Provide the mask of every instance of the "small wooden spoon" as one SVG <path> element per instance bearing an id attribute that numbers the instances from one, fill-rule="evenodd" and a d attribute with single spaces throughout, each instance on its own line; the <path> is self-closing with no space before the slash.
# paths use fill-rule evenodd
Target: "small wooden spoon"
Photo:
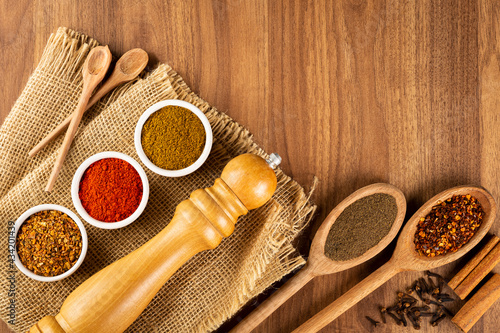
<path id="1" fill-rule="evenodd" d="M 85 112 L 89 109 L 100 99 L 114 88 L 123 83 L 131 81 L 139 75 L 145 68 L 149 60 L 146 52 L 140 48 L 136 48 L 128 51 L 118 60 L 112 73 L 106 81 L 90 99 L 86 107 Z M 28 153 L 29 157 L 33 157 L 49 143 L 62 133 L 70 123 L 73 116 L 73 114 L 71 114 L 41 141 Z"/>
<path id="2" fill-rule="evenodd" d="M 98 46 L 90 51 L 83 66 L 83 91 L 76 109 L 73 113 L 71 121 L 54 166 L 45 190 L 49 192 L 52 190 L 58 175 L 61 169 L 66 156 L 68 152 L 90 97 L 94 89 L 103 79 L 109 67 L 112 57 L 108 47 Z"/>
<path id="3" fill-rule="evenodd" d="M 496 204 L 492 196 L 483 188 L 467 186 L 460 186 L 443 191 L 426 202 L 408 221 L 402 231 L 393 254 L 390 260 L 347 292 L 292 332 L 317 332 L 383 284 L 399 272 L 406 271 L 422 271 L 432 269 L 449 263 L 461 257 L 474 247 L 487 233 L 495 219 L 496 213 Z M 479 200 L 485 213 L 485 216 L 478 231 L 468 243 L 455 252 L 431 258 L 419 255 L 415 250 L 414 237 L 419 220 L 427 215 L 433 206 L 455 195 L 467 195 L 468 193 Z"/>
<path id="4" fill-rule="evenodd" d="M 314 277 L 339 272 L 358 265 L 370 259 L 383 250 L 396 236 L 400 229 L 404 219 L 406 211 L 406 201 L 403 193 L 395 187 L 389 184 L 377 183 L 362 188 L 354 192 L 333 209 L 321 225 L 316 234 L 312 243 L 309 257 L 305 266 L 295 275 L 256 309 L 242 320 L 238 325 L 234 327 L 231 333 L 240 332 L 250 332 L 255 328 Z M 396 218 L 388 234 L 376 245 L 357 258 L 345 261 L 334 261 L 325 256 L 325 244 L 331 227 L 343 211 L 354 202 L 362 198 L 377 193 L 387 193 L 395 198 L 398 211 Z"/>

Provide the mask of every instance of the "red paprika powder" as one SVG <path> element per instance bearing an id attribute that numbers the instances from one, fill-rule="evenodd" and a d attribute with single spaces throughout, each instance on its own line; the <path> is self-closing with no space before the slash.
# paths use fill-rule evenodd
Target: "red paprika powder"
<path id="1" fill-rule="evenodd" d="M 91 217 L 97 220 L 105 222 L 117 222 L 125 219 L 134 213 L 137 209 L 141 201 L 143 193 L 143 186 L 140 176 L 133 166 L 126 161 L 116 158 L 105 158 L 92 163 L 84 173 L 80 182 L 79 193 L 79 197 L 83 207 Z"/>

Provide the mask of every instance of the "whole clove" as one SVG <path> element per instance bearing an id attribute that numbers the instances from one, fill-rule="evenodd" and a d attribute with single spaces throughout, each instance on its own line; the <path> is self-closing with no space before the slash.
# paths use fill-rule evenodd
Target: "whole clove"
<path id="1" fill-rule="evenodd" d="M 439 310 L 435 313 L 434 313 L 430 321 L 431 323 L 435 321 L 442 316 L 443 316 L 444 312 L 443 314 L 443 311 Z"/>
<path id="2" fill-rule="evenodd" d="M 410 311 L 410 312 L 407 313 L 408 318 L 412 325 L 414 329 L 420 330 L 420 324 L 419 322 L 420 318 L 417 318 L 414 313 Z"/>
<path id="3" fill-rule="evenodd" d="M 412 298 L 407 297 L 409 298 L 404 297 L 406 298 L 402 298 L 400 302 L 398 302 L 399 305 L 400 303 L 403 308 L 408 308 L 418 302 L 417 301 L 415 298 L 411 297 Z"/>
<path id="4" fill-rule="evenodd" d="M 381 318 L 383 323 L 386 324 L 386 313 L 387 311 L 385 307 L 380 307 Z"/>
<path id="5" fill-rule="evenodd" d="M 366 319 L 375 327 L 377 327 L 378 326 L 379 322 L 375 320 L 368 316 L 365 316 Z"/>
<path id="6" fill-rule="evenodd" d="M 445 305 L 440 304 L 439 306 L 440 310 L 441 310 L 447 315 L 451 317 L 455 316 L 454 315 L 449 309 L 444 306 Z"/>
<path id="7" fill-rule="evenodd" d="M 432 300 L 429 299 L 424 302 L 427 304 L 431 304 L 435 305 L 439 307 L 441 306 L 441 304 L 433 300 Z"/>
<path id="8" fill-rule="evenodd" d="M 439 280 L 444 280 L 444 278 L 440 275 L 436 273 L 431 272 L 428 270 L 426 270 L 425 273 L 428 277 L 434 277 L 438 279 Z"/>
<path id="9" fill-rule="evenodd" d="M 397 303 L 396 305 L 392 306 L 388 308 L 387 307 L 387 312 L 395 312 L 401 308 Z"/>
<path id="10" fill-rule="evenodd" d="M 422 293 L 427 294 L 429 293 L 429 287 L 424 278 L 419 278 L 419 283 L 422 290 Z"/>
<path id="11" fill-rule="evenodd" d="M 418 285 L 415 286 L 415 291 L 419 299 L 423 301 L 422 291 L 420 286 Z"/>
<path id="12" fill-rule="evenodd" d="M 425 311 L 429 311 L 430 309 L 431 308 L 427 305 L 423 305 L 425 306 L 418 307 L 414 307 L 412 308 L 414 312 L 415 311 L 421 311 L 421 312 Z"/>
<path id="13" fill-rule="evenodd" d="M 402 297 L 402 301 L 410 301 L 408 300 L 415 301 L 416 303 L 417 299 L 416 298 L 410 295 L 406 294 Z"/>
<path id="14" fill-rule="evenodd" d="M 405 316 L 405 314 L 403 313 L 400 314 L 400 319 L 403 324 L 404 327 L 407 327 L 407 322 Z"/>
<path id="15" fill-rule="evenodd" d="M 447 316 L 444 313 L 443 314 L 433 321 L 431 321 L 431 326 L 435 327 L 436 326 L 438 325 L 440 321 L 441 321 Z"/>
<path id="16" fill-rule="evenodd" d="M 390 316 L 397 325 L 407 327 L 408 323 L 415 329 L 420 331 L 422 318 L 428 317 L 432 326 L 436 326 L 447 316 L 453 317 L 451 311 L 446 308 L 443 303 L 451 302 L 455 300 L 450 294 L 443 292 L 444 278 L 437 274 L 426 271 L 427 278 L 423 277 L 416 279 L 411 286 L 404 291 L 396 291 L 397 297 L 396 303 L 389 307 L 379 307 L 382 323 L 386 323 L 386 315 Z M 432 305 L 436 306 L 435 311 L 430 310 Z M 372 323 L 375 327 L 380 322 L 373 321 L 377 323 Z M 433 278 L 437 279 L 436 283 Z"/>
<path id="17" fill-rule="evenodd" d="M 437 299 L 439 300 L 439 301 L 443 303 L 447 302 L 451 302 L 455 300 L 454 299 L 449 297 L 442 297 Z"/>
<path id="18" fill-rule="evenodd" d="M 420 311 L 410 311 L 406 314 L 409 316 L 413 318 L 416 322 L 420 322 L 421 320 L 420 315 Z"/>
<path id="19" fill-rule="evenodd" d="M 433 278 L 428 277 L 427 282 L 428 280 L 429 291 L 428 289 L 429 294 L 433 295 L 440 292 L 438 287 L 437 287 L 432 279 Z"/>

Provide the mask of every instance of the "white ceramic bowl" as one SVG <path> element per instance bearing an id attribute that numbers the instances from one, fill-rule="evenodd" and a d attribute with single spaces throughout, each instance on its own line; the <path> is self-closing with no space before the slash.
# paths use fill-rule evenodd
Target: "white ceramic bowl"
<path id="1" fill-rule="evenodd" d="M 195 171 L 205 162 L 209 155 L 212 147 L 213 135 L 210 124 L 207 118 L 201 110 L 192 104 L 181 100 L 165 100 L 157 103 L 148 108 L 141 116 L 136 126 L 134 139 L 135 143 L 135 147 L 139 157 L 144 164 L 152 171 L 163 176 L 174 177 L 179 177 L 187 175 Z M 175 170 L 167 170 L 157 166 L 151 162 L 144 152 L 142 145 L 142 130 L 145 123 L 152 114 L 162 108 L 170 105 L 175 106 L 179 106 L 187 109 L 194 113 L 201 121 L 204 127 L 206 135 L 205 145 L 201 155 L 199 157 L 193 164 L 183 169 Z"/>
<path id="2" fill-rule="evenodd" d="M 20 260 L 17 251 L 17 246 L 15 247 L 14 256 L 15 263 L 19 270 L 27 276 L 37 281 L 48 282 L 57 281 L 65 278 L 72 274 L 77 270 L 84 260 L 88 246 L 88 240 L 84 225 L 80 220 L 77 215 L 70 210 L 60 205 L 48 204 L 43 204 L 31 208 L 26 211 L 19 217 L 15 223 L 15 238 L 17 243 L 17 234 L 22 224 L 32 215 L 38 212 L 46 210 L 55 210 L 60 211 L 68 215 L 77 225 L 80 231 L 82 238 L 82 247 L 80 255 L 76 263 L 67 271 L 62 274 L 56 276 L 50 277 L 41 276 L 34 273 L 25 267 Z"/>
<path id="3" fill-rule="evenodd" d="M 137 219 L 143 212 L 147 204 L 149 196 L 149 183 L 145 172 L 138 162 L 129 156 L 123 153 L 108 151 L 110 152 L 101 152 L 90 157 L 81 164 L 75 173 L 72 181 L 71 194 L 73 203 L 78 213 L 82 218 L 93 226 L 105 229 L 117 229 L 128 225 Z M 81 179 L 84 173 L 91 164 L 97 161 L 106 158 L 117 158 L 125 161 L 132 165 L 138 173 L 141 179 L 143 187 L 143 192 L 141 201 L 135 212 L 127 218 L 123 220 L 115 222 L 105 222 L 95 219 L 89 215 L 83 206 L 79 197 L 79 188 Z"/>

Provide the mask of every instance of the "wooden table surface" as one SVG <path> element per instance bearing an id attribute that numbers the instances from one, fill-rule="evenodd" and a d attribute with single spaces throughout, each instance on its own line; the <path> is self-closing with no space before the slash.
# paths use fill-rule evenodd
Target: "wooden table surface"
<path id="1" fill-rule="evenodd" d="M 19 0 L 0 3 L 0 66 L 3 70 L 0 111 L 2 121 L 19 95 L 40 58 L 49 35 L 59 26 L 66 26 L 93 36 L 118 55 L 134 47 L 141 47 L 150 54 L 152 67 L 159 62 L 167 62 L 183 76 L 189 85 L 206 100 L 250 129 L 258 143 L 269 152 L 278 152 L 283 158 L 282 169 L 309 188 L 315 175 L 320 180 L 312 198 L 320 208 L 313 224 L 318 225 L 333 207 L 354 190 L 374 182 L 388 182 L 400 188 L 408 199 L 408 217 L 431 196 L 447 188 L 461 184 L 482 185 L 500 200 L 500 90 L 500 4 L 495 0 L 347 1 L 292 0 L 288 1 L 260 0 L 167 1 L 38 1 Z M 392 247 L 366 264 L 335 275 L 317 278 L 306 286 L 259 327 L 255 332 L 288 332 L 312 316 L 373 271 L 390 257 Z M 423 273 L 401 273 L 329 325 L 322 332 L 408 332 L 391 323 L 373 330 L 363 316 L 377 317 L 377 305 L 393 303 L 396 290 L 403 289 Z M 500 301 L 476 325 L 471 332 L 499 332 Z M 460 332 L 447 320 L 436 329 L 424 324 L 422 332 Z M 470 256 L 437 270 L 450 278 Z M 500 234 L 500 222 L 496 221 L 491 231 Z M 234 319 L 219 330 L 226 331 L 235 323 Z M 306 244 L 314 227 L 302 236 Z M 4 325 L 0 332 L 10 332 Z"/>

